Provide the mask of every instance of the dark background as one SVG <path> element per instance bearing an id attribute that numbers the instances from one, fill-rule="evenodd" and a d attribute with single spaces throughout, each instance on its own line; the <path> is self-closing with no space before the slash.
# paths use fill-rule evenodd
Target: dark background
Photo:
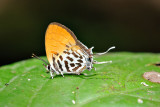
<path id="1" fill-rule="evenodd" d="M 70 28 L 76 35 L 79 40 L 89 47 L 94 46 L 94 52 L 104 51 L 111 46 L 115 45 L 117 48 L 113 51 L 120 51 L 143 52 L 160 52 L 159 46 L 160 42 L 160 0 L 78 0 L 43 0 L 45 1 L 39 0 L 0 0 L 0 47 L 1 45 L 0 55 L 1 65 L 8 64 L 17 61 L 30 58 L 30 57 L 33 52 L 39 56 L 45 55 L 45 49 L 44 42 L 45 32 L 47 27 L 49 23 L 54 22 L 58 22 Z"/>

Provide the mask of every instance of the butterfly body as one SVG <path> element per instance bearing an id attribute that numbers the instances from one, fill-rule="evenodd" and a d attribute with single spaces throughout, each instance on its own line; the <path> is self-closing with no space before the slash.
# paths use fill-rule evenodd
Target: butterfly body
<path id="1" fill-rule="evenodd" d="M 44 65 L 47 70 L 51 72 L 50 73 L 53 80 L 54 74 L 55 72 L 57 75 L 61 75 L 64 77 L 63 73 L 64 74 L 80 74 L 86 69 L 90 71 L 93 67 L 93 64 L 99 64 L 110 63 L 113 61 L 96 62 L 98 61 L 93 60 L 93 56 L 96 55 L 101 55 L 105 54 L 110 50 L 115 48 L 114 46 L 108 49 L 106 52 L 93 54 L 92 50 L 93 48 L 94 47 L 89 48 L 79 41 L 76 37 L 72 31 L 60 23 L 54 22 L 50 24 L 49 25 L 46 31 L 45 38 L 45 46 L 47 58 L 49 62 L 49 63 L 33 54 L 32 57 L 34 57 L 46 63 L 48 65 Z"/>

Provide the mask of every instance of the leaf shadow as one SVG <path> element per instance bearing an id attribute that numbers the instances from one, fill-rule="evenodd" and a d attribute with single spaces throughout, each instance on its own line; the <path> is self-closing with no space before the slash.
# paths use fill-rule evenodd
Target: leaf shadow
<path id="1" fill-rule="evenodd" d="M 84 79 L 106 79 L 104 80 L 109 79 L 115 79 L 113 78 L 107 77 L 103 77 L 96 73 L 87 74 L 83 73 L 85 74 L 81 74 L 81 75 L 77 77 Z"/>
<path id="2" fill-rule="evenodd" d="M 98 77 L 99 74 L 94 73 L 90 74 L 83 73 L 79 75 L 71 74 L 65 74 L 64 77 L 61 75 L 56 75 L 53 79 L 57 78 L 61 78 L 72 77 L 78 77 L 82 79 L 113 79 L 115 78 L 106 77 L 108 78 L 104 77 Z M 43 78 L 50 79 L 51 79 L 51 77 L 47 77 L 49 76 Z"/>

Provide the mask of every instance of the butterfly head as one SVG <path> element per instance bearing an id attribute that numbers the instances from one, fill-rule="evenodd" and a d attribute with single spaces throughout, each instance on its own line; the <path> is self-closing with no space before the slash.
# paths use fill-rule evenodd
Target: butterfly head
<path id="1" fill-rule="evenodd" d="M 92 48 L 88 49 L 89 56 L 86 60 L 86 69 L 90 71 L 93 67 L 93 54 L 92 49 L 95 47 L 90 47 Z"/>
<path id="2" fill-rule="evenodd" d="M 108 63 L 112 63 L 112 61 L 108 61 L 98 62 L 95 60 L 93 60 L 93 56 L 96 55 L 101 56 L 99 55 L 103 55 L 107 53 L 108 53 L 108 51 L 115 48 L 115 46 L 111 47 L 106 51 L 107 52 L 93 54 L 92 49 L 95 47 L 90 47 L 92 48 L 88 49 L 87 53 L 88 51 L 89 56 L 86 60 L 86 69 L 88 69 L 90 71 L 93 67 L 94 69 L 93 64 L 101 64 Z"/>

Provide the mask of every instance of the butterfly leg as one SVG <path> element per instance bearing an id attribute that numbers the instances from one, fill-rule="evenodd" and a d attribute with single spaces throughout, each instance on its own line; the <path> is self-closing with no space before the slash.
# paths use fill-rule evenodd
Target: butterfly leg
<path id="1" fill-rule="evenodd" d="M 47 65 L 43 64 L 47 71 L 49 71 L 51 76 L 51 78 L 52 80 L 55 75 L 54 74 L 55 71 L 52 69 L 51 70 L 51 66 L 49 64 Z"/>
<path id="2" fill-rule="evenodd" d="M 95 70 L 96 72 L 96 68 L 95 67 L 91 67 Z"/>
<path id="3" fill-rule="evenodd" d="M 75 73 L 78 75 L 79 75 L 84 71 L 82 70 L 78 72 Z"/>
<path id="4" fill-rule="evenodd" d="M 54 70 L 50 70 L 50 71 L 51 78 L 52 80 L 55 75 L 55 71 Z M 62 72 L 58 72 L 63 76 L 64 77 L 63 73 Z"/>
<path id="5" fill-rule="evenodd" d="M 51 70 L 50 72 L 51 78 L 52 80 L 54 76 L 54 71 Z"/>
<path id="6" fill-rule="evenodd" d="M 64 76 L 62 72 L 60 72 L 62 76 L 63 78 Z"/>
<path id="7" fill-rule="evenodd" d="M 108 61 L 98 62 L 94 60 L 93 64 L 101 64 L 108 63 L 112 63 L 112 61 Z"/>

